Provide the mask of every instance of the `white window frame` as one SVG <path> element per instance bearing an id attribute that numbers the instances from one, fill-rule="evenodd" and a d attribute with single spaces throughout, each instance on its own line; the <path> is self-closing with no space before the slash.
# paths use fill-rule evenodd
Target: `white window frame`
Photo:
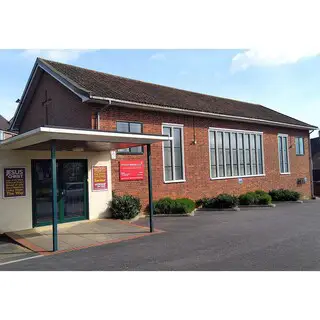
<path id="1" fill-rule="evenodd" d="M 279 171 L 281 175 L 289 175 L 291 174 L 290 169 L 289 149 L 289 135 L 287 134 L 279 133 L 277 136 L 278 151 L 279 165 Z M 286 137 L 287 143 L 287 152 L 288 168 L 288 172 L 281 172 L 281 163 L 279 149 L 279 137 Z M 284 158 L 284 148 L 282 148 L 283 156 L 283 160 Z"/>
<path id="2" fill-rule="evenodd" d="M 4 131 L 0 130 L 0 141 L 4 140 Z"/>
<path id="3" fill-rule="evenodd" d="M 175 160 L 174 150 L 172 150 L 171 149 L 172 154 L 173 178 L 173 180 L 168 180 L 168 182 L 165 178 L 165 163 L 164 146 L 164 142 L 162 142 L 162 146 L 163 166 L 163 182 L 166 183 L 181 183 L 186 182 L 185 169 L 185 165 L 184 144 L 184 126 L 183 124 L 163 123 L 162 124 L 162 134 L 164 134 L 163 131 L 164 127 L 170 127 L 173 133 L 173 128 L 177 128 L 181 129 L 181 136 L 182 156 L 182 163 L 183 169 L 182 171 L 183 175 L 183 179 L 180 179 L 176 180 L 175 177 L 175 172 L 174 168 Z M 174 143 L 173 136 L 172 138 L 172 146 L 171 148 L 173 149 Z"/>
<path id="4" fill-rule="evenodd" d="M 236 129 L 232 129 L 213 127 L 209 127 L 208 132 L 208 137 L 209 159 L 209 171 L 210 179 L 213 180 L 236 179 L 234 178 L 260 177 L 265 176 L 265 169 L 264 146 L 264 141 L 263 132 L 257 131 L 242 130 Z M 238 174 L 239 175 L 235 176 L 213 177 L 211 169 L 212 164 L 211 161 L 210 138 L 210 132 L 218 131 L 223 132 L 223 136 L 225 132 L 236 133 L 243 133 L 244 166 L 244 170 L 245 174 L 240 176 L 240 159 L 239 144 L 237 140 L 237 146 L 238 168 Z M 250 175 L 246 174 L 247 158 L 245 154 L 244 143 L 244 134 L 249 134 L 249 139 L 251 142 L 250 134 L 262 135 L 261 136 L 262 164 L 263 174 L 252 174 Z M 233 172 L 233 168 L 232 151 L 231 152 L 231 175 Z M 258 171 L 258 152 L 256 146 L 257 166 L 257 173 Z M 223 153 L 225 156 L 225 144 L 223 144 Z M 251 174 L 252 172 L 252 160 L 251 162 Z M 218 159 L 216 165 L 218 169 Z M 219 175 L 219 172 L 217 168 L 217 175 Z M 232 150 L 232 146 L 230 144 L 230 149 Z M 250 156 L 252 151 L 250 147 Z M 226 165 L 226 161 L 224 161 L 225 167 Z M 238 134 L 237 137 L 238 140 Z M 256 145 L 257 147 L 257 142 Z M 225 173 L 226 175 L 226 170 Z"/>

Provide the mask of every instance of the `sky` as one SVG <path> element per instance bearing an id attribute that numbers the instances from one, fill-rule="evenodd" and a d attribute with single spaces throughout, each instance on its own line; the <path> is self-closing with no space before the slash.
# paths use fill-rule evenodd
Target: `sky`
<path id="1" fill-rule="evenodd" d="M 0 114 L 9 119 L 13 116 L 17 105 L 16 101 L 22 94 L 36 58 L 41 57 L 126 77 L 222 97 L 257 103 L 278 111 L 313 125 L 320 126 L 320 61 L 319 50 L 290 49 L 278 50 L 265 48 L 261 49 L 230 50 L 137 50 L 0 50 Z M 313 136 L 317 135 L 316 131 Z"/>

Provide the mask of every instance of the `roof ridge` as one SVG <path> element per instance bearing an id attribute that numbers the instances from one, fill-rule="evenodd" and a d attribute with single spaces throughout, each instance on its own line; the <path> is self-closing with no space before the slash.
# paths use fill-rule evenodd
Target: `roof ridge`
<path id="1" fill-rule="evenodd" d="M 69 66 L 71 67 L 89 71 L 94 73 L 98 73 L 104 75 L 106 75 L 118 78 L 137 82 L 150 85 L 157 87 L 162 87 L 170 89 L 177 90 L 189 93 L 207 96 L 212 98 L 216 98 L 226 100 L 250 104 L 258 106 L 264 106 L 258 103 L 257 103 L 246 101 L 236 99 L 217 96 L 205 93 L 202 93 L 194 91 L 183 89 L 155 83 L 140 80 L 117 75 L 110 73 L 95 70 L 71 64 L 63 63 L 38 57 L 38 59 L 42 60 L 50 64 L 50 63 L 54 63 Z"/>

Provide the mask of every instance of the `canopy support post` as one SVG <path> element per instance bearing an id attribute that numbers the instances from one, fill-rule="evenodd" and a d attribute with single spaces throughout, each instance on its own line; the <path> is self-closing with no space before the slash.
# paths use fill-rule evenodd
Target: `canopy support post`
<path id="1" fill-rule="evenodd" d="M 58 222 L 57 205 L 57 180 L 56 159 L 56 141 L 52 139 L 51 144 L 51 166 L 52 172 L 51 170 L 52 176 L 52 228 L 53 248 L 53 252 L 57 251 L 58 249 L 58 225 L 57 227 Z"/>
<path id="2" fill-rule="evenodd" d="M 149 222 L 150 230 L 151 234 L 154 230 L 153 225 L 153 203 L 152 184 L 152 170 L 151 151 L 151 146 L 149 143 L 147 146 L 147 154 L 148 172 L 148 184 L 149 202 Z"/>

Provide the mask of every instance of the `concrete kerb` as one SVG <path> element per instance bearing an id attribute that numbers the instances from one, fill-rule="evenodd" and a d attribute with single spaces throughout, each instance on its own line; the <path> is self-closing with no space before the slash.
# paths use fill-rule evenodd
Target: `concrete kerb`
<path id="1" fill-rule="evenodd" d="M 240 209 L 237 205 L 237 207 L 229 208 L 220 208 L 222 209 L 218 208 L 199 208 L 195 210 L 197 211 L 201 211 L 199 212 L 204 211 L 230 211 L 228 212 L 236 211 L 240 211 Z"/>
<path id="2" fill-rule="evenodd" d="M 196 209 L 190 213 L 182 214 L 154 214 L 154 217 L 190 217 L 194 216 L 196 211 L 198 210 Z M 146 215 L 140 216 L 142 218 L 148 218 L 149 216 L 147 213 Z"/>
<path id="3" fill-rule="evenodd" d="M 276 204 L 272 203 L 271 204 L 263 205 L 238 205 L 242 208 L 269 208 L 267 207 L 272 208 L 276 207 Z"/>

